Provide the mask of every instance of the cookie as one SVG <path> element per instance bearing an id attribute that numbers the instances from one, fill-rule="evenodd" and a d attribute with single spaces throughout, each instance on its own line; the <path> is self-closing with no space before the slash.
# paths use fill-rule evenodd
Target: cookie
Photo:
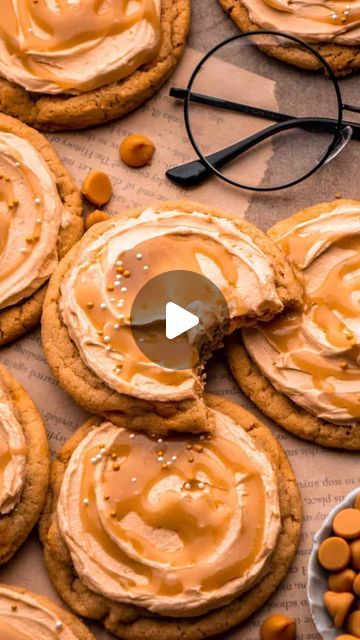
<path id="1" fill-rule="evenodd" d="M 42 323 L 42 340 L 48 363 L 63 388 L 86 410 L 101 415 L 115 423 L 127 416 L 133 428 L 159 434 L 173 430 L 190 431 L 211 429 L 202 399 L 203 385 L 203 363 L 220 344 L 225 333 L 260 319 L 269 319 L 285 307 L 291 307 L 299 303 L 301 290 L 282 254 L 264 234 L 249 223 L 204 205 L 187 201 L 161 203 L 147 210 L 141 209 L 127 211 L 91 228 L 80 243 L 62 260 L 52 277 L 45 302 Z M 222 319 L 222 309 L 212 306 L 211 326 L 201 347 L 201 359 L 195 367 L 180 370 L 168 369 L 149 359 L 133 339 L 131 317 L 134 298 L 144 285 L 158 275 L 181 270 L 206 274 L 209 269 L 223 269 L 224 277 L 230 277 L 227 296 L 232 297 L 231 320 Z M 151 321 L 146 319 L 145 326 L 152 340 Z M 162 312 L 165 305 L 159 300 L 156 313 Z M 198 262 L 198 255 L 203 255 L 205 264 Z M 181 348 L 188 349 L 187 337 Z M 239 278 L 238 288 L 231 278 Z"/>
<path id="2" fill-rule="evenodd" d="M 59 607 L 43 596 L 29 592 L 28 590 L 10 585 L 0 584 L 0 627 L 1 637 L 5 640 L 12 638 L 19 640 L 28 640 L 30 632 L 32 638 L 39 640 L 43 638 L 47 639 L 60 637 L 64 640 L 95 640 L 93 636 L 83 623 L 73 615 Z"/>
<path id="3" fill-rule="evenodd" d="M 8 67 L 4 63 L 3 76 L 0 80 L 0 109 L 36 128 L 47 131 L 76 130 L 107 122 L 128 114 L 156 93 L 173 72 L 183 53 L 190 24 L 190 0 L 143 0 L 138 10 L 149 18 L 149 24 L 137 24 L 132 18 L 116 15 L 123 11 L 123 6 L 108 7 L 108 12 L 102 15 L 101 22 L 98 14 L 91 15 L 89 5 L 81 0 L 77 12 L 81 21 L 81 12 L 85 12 L 87 26 L 91 17 L 95 34 L 100 29 L 101 33 L 96 45 L 90 47 L 70 68 L 77 78 L 77 83 L 72 77 L 74 89 L 68 89 L 70 78 L 62 79 L 64 90 L 57 88 L 61 93 L 39 93 L 44 85 L 48 91 L 55 91 L 49 70 L 52 60 L 23 83 L 33 89 L 27 90 L 14 81 L 10 81 Z M 63 7 L 59 24 L 59 32 L 62 36 L 75 27 L 70 15 L 74 13 L 71 2 L 68 7 Z M 55 46 L 50 36 L 55 26 L 51 23 L 60 19 L 52 13 L 50 17 L 42 15 L 43 8 L 31 8 L 40 23 L 44 24 L 44 19 L 50 20 L 47 25 L 48 47 Z M 99 69 L 99 86 L 92 88 L 93 84 L 84 82 L 84 75 Z M 130 51 L 120 57 L 122 76 L 114 82 L 113 75 L 119 63 L 117 52 L 126 46 Z M 30 38 L 29 49 L 43 46 L 44 40 L 35 39 L 35 33 L 27 34 L 23 37 Z M 111 20 L 111 11 L 117 16 L 118 24 L 127 24 L 127 33 L 113 33 L 117 25 L 116 19 Z M 148 29 L 159 20 L 154 8 L 161 9 L 160 24 L 152 31 Z M 40 57 L 34 57 L 29 65 L 31 71 L 36 65 Z M 80 38 L 78 31 L 73 37 Z M 96 58 L 96 65 L 92 58 L 93 54 Z M 120 36 L 120 42 L 113 39 Z M 66 47 L 66 39 L 62 44 Z"/>
<path id="4" fill-rule="evenodd" d="M 324 41 L 319 41 L 319 25 L 322 21 L 303 20 L 307 27 L 312 26 L 316 39 L 310 37 L 308 41 L 325 59 L 337 76 L 344 76 L 360 69 L 360 37 L 352 36 L 351 25 L 351 15 L 343 15 L 340 11 L 337 16 L 331 8 L 326 6 L 326 1 L 321 9 L 329 12 L 329 20 L 323 20 L 324 35 Z M 306 31 L 301 23 L 297 30 L 292 23 L 293 15 L 288 13 L 288 7 L 284 10 L 273 7 L 267 0 L 257 0 L 260 8 L 266 7 L 266 18 L 264 18 L 264 26 L 256 23 L 256 18 L 251 16 L 246 4 L 240 0 L 219 0 L 221 6 L 229 15 L 242 32 L 255 31 L 263 28 L 277 30 L 293 35 L 306 42 Z M 323 68 L 320 62 L 317 62 L 314 56 L 308 53 L 301 47 L 278 46 L 274 47 L 264 45 L 259 47 L 269 55 L 300 68 L 307 70 L 316 71 Z M 326 34 L 333 33 L 334 24 L 338 27 L 340 43 L 332 42 Z M 345 44 L 346 38 L 342 35 L 348 23 L 350 28 L 349 37 L 350 44 Z M 253 5 L 250 10 L 255 11 Z M 336 15 L 335 19 L 331 15 Z"/>
<path id="5" fill-rule="evenodd" d="M 295 555 L 301 526 L 301 503 L 296 481 L 284 451 L 266 427 L 241 407 L 214 396 L 205 396 L 209 411 L 214 414 L 215 430 L 211 438 L 193 435 L 161 440 L 127 430 L 129 423 L 125 420 L 120 428 L 96 418 L 90 419 L 63 447 L 52 467 L 50 490 L 40 527 L 47 569 L 56 589 L 70 607 L 80 615 L 101 621 L 107 630 L 126 640 L 155 639 L 172 640 L 180 636 L 186 640 L 195 640 L 221 634 L 244 621 L 266 601 L 284 578 Z M 252 468 L 251 481 L 243 480 L 247 486 L 245 503 L 240 499 L 241 487 L 234 493 L 236 470 L 240 459 L 243 470 Z M 247 531 L 254 527 L 259 533 L 250 542 L 239 522 L 244 521 L 239 515 L 240 502 L 246 513 Z M 228 546 L 222 546 L 230 527 L 234 531 Z M 100 530 L 96 524 L 100 516 L 103 524 Z M 109 547 L 109 532 L 113 541 Z"/>
<path id="6" fill-rule="evenodd" d="M 356 304 L 358 243 L 360 203 L 352 200 L 338 200 L 334 202 L 316 205 L 280 222 L 269 231 L 269 235 L 285 252 L 305 285 L 305 304 L 302 311 L 283 315 L 269 324 L 243 331 L 243 344 L 239 336 L 230 339 L 227 350 L 230 367 L 242 390 L 266 415 L 288 431 L 300 437 L 328 447 L 360 450 L 360 430 L 358 401 L 360 386 L 360 375 L 357 362 Z"/>
<path id="7" fill-rule="evenodd" d="M 29 396 L 21 386 L 4 367 L 0 365 L 0 527 L 0 564 L 7 562 L 23 543 L 37 521 L 43 506 L 47 492 L 50 460 L 46 432 L 40 415 Z"/>
<path id="8" fill-rule="evenodd" d="M 82 206 L 78 190 L 51 146 L 41 134 L 12 118 L 0 114 L 0 198 L 1 202 L 0 243 L 0 346 L 12 341 L 36 326 L 40 319 L 47 281 L 55 265 L 81 236 L 83 231 Z"/>

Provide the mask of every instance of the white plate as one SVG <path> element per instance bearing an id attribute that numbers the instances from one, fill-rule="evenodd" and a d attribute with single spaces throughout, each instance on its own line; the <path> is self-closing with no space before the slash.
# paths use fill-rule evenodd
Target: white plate
<path id="1" fill-rule="evenodd" d="M 321 528 L 315 535 L 308 566 L 307 595 L 313 620 L 318 632 L 323 640 L 335 640 L 341 634 L 341 630 L 336 628 L 323 603 L 323 595 L 328 590 L 327 583 L 329 572 L 323 569 L 318 561 L 317 556 L 318 550 L 321 542 L 331 535 L 335 535 L 332 532 L 332 523 L 335 516 L 341 509 L 352 507 L 354 503 L 356 496 L 360 494 L 360 487 L 350 493 L 340 504 L 333 508 L 325 520 Z"/>

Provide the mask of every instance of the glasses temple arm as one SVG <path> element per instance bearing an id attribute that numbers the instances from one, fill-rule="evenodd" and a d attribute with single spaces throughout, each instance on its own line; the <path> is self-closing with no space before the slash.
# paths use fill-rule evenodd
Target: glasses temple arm
<path id="1" fill-rule="evenodd" d="M 235 159 L 247 151 L 275 134 L 294 128 L 301 128 L 318 132 L 327 131 L 333 134 L 337 124 L 336 120 L 320 118 L 293 118 L 284 122 L 275 124 L 262 130 L 248 137 L 241 141 L 207 156 L 206 159 L 212 166 L 218 169 Z M 212 170 L 199 159 L 170 169 L 166 172 L 166 176 L 172 181 L 184 187 L 196 186 L 212 175 Z"/>
<path id="2" fill-rule="evenodd" d="M 292 116 L 286 114 L 244 104 L 235 102 L 212 96 L 208 96 L 203 94 L 194 93 L 186 89 L 174 87 L 170 89 L 169 95 L 177 99 L 186 100 L 188 95 L 190 95 L 190 101 L 197 104 L 201 104 L 239 113 L 245 113 L 271 120 L 281 122 L 289 120 Z"/>

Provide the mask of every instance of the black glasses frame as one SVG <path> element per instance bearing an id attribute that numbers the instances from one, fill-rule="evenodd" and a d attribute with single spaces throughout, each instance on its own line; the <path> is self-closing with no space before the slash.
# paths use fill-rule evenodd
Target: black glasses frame
<path id="1" fill-rule="evenodd" d="M 186 130 L 190 141 L 199 159 L 170 169 L 166 173 L 167 177 L 174 182 L 184 187 L 195 186 L 211 175 L 215 174 L 224 181 L 234 186 L 253 191 L 261 192 L 281 190 L 296 185 L 312 175 L 345 146 L 347 139 L 353 135 L 354 139 L 360 140 L 360 124 L 343 120 L 344 111 L 360 113 L 360 108 L 343 103 L 340 87 L 337 77 L 328 63 L 317 50 L 300 39 L 285 33 L 271 30 L 259 30 L 239 34 L 231 37 L 219 43 L 206 53 L 196 66 L 185 89 L 172 88 L 169 95 L 184 101 L 184 117 Z M 301 118 L 260 108 L 240 104 L 210 96 L 192 93 L 193 84 L 200 70 L 210 57 L 223 47 L 244 37 L 270 35 L 277 38 L 282 37 L 308 50 L 309 53 L 316 57 L 325 70 L 334 87 L 338 106 L 338 118 Z M 225 175 L 217 168 L 224 165 L 257 144 L 277 133 L 299 126 L 307 130 L 324 131 L 333 133 L 333 139 L 328 148 L 316 165 L 303 175 L 282 185 L 269 187 L 243 185 L 237 181 Z M 259 116 L 277 121 L 277 123 L 270 126 L 237 143 L 210 155 L 206 156 L 202 153 L 197 143 L 190 123 L 189 108 L 191 102 L 205 104 L 223 109 L 241 112 Z"/>

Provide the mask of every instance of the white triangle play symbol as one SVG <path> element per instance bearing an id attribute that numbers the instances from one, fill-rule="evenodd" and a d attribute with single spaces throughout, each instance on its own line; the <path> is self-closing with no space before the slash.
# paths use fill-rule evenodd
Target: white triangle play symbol
<path id="1" fill-rule="evenodd" d="M 166 337 L 171 340 L 199 324 L 199 317 L 195 315 L 178 305 L 172 302 L 166 303 Z"/>

